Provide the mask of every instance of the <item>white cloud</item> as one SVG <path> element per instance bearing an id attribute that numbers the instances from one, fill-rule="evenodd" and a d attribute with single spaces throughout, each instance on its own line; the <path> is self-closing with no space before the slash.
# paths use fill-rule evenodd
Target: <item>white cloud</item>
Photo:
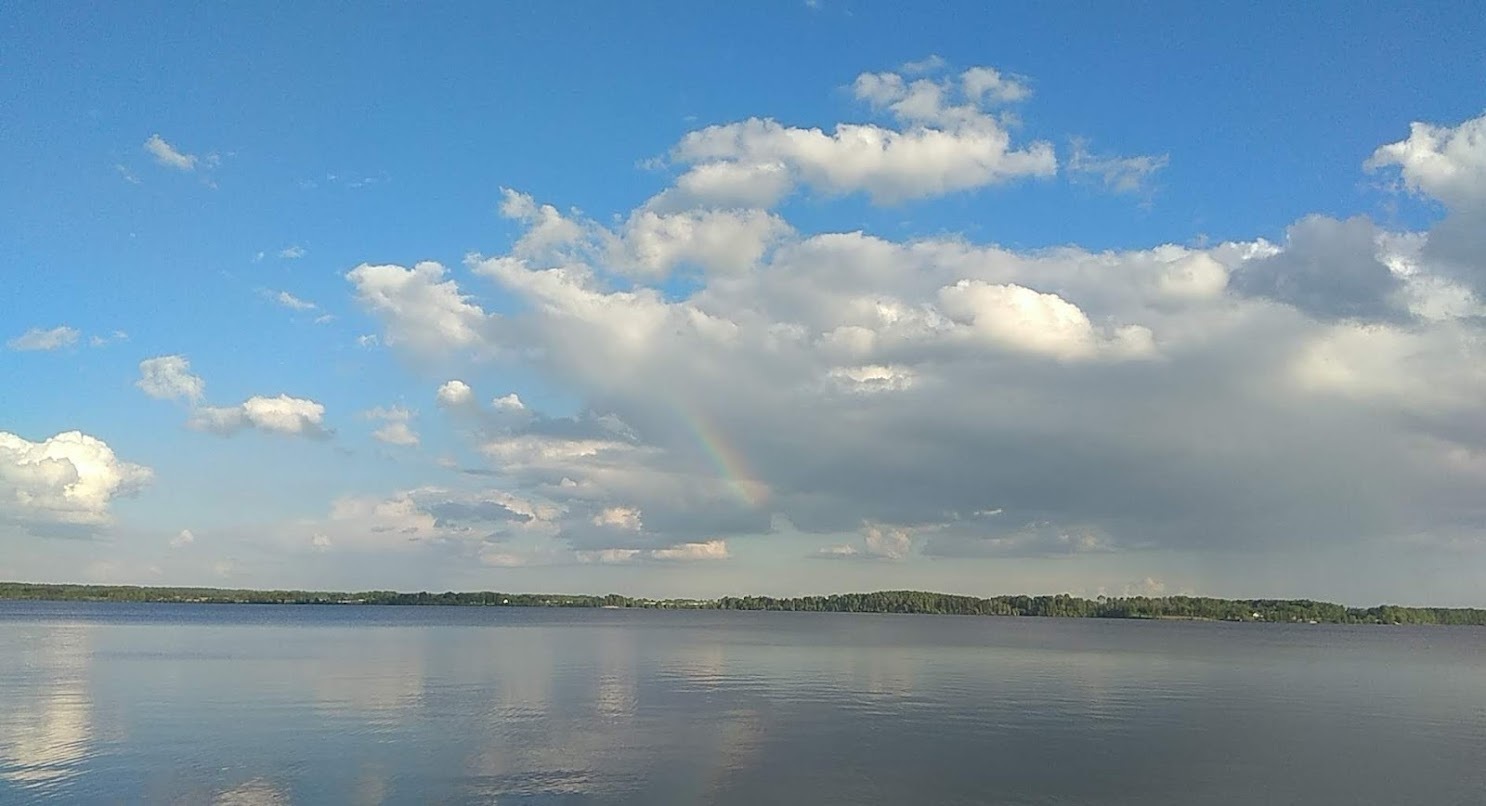
<path id="1" fill-rule="evenodd" d="M 236 406 L 222 407 L 203 406 L 194 410 L 188 422 L 188 427 L 222 436 L 228 436 L 245 429 L 255 429 L 278 434 L 316 438 L 327 438 L 330 434 L 323 424 L 324 406 L 312 400 L 295 398 L 282 394 L 276 397 L 254 396 Z"/>
<path id="2" fill-rule="evenodd" d="M 742 122 L 713 126 L 687 134 L 671 153 L 673 161 L 696 167 L 679 181 L 675 194 L 703 203 L 736 203 L 743 198 L 760 207 L 773 206 L 793 184 L 803 183 L 829 195 L 865 192 L 877 203 L 891 203 L 946 194 L 1031 177 L 1054 175 L 1058 165 L 1051 145 L 1040 141 L 1015 148 L 1009 131 L 991 107 L 1024 100 L 1031 95 L 1025 84 L 989 68 L 974 68 L 943 79 L 919 78 L 911 81 L 896 73 L 863 73 L 852 85 L 856 97 L 892 114 L 903 127 L 897 130 L 873 124 L 839 124 L 831 131 L 790 127 L 768 119 L 753 118 Z"/>
<path id="3" fill-rule="evenodd" d="M 396 345 L 483 357 L 492 344 L 580 412 L 557 418 L 502 397 L 483 408 L 463 381 L 440 388 L 439 404 L 459 406 L 466 451 L 483 462 L 459 474 L 551 505 L 547 526 L 569 561 L 644 564 L 709 534 L 745 541 L 786 520 L 826 556 L 887 559 L 1081 556 L 1145 549 L 1252 552 L 1275 546 L 1351 546 L 1409 535 L 1454 535 L 1485 518 L 1486 433 L 1470 409 L 1486 396 L 1480 308 L 1434 252 L 1442 233 L 1389 233 L 1368 221 L 1302 218 L 1283 239 L 1098 251 L 1073 246 L 1022 251 L 950 235 L 898 241 L 862 232 L 801 232 L 783 222 L 761 251 L 720 270 L 696 253 L 695 226 L 713 211 L 758 213 L 801 184 L 829 193 L 884 187 L 882 153 L 859 175 L 826 173 L 844 156 L 828 135 L 757 120 L 701 132 L 678 147 L 678 184 L 604 226 L 513 193 L 506 211 L 529 228 L 507 254 L 469 257 L 467 279 L 433 268 L 382 267 L 349 277 Z M 999 74 L 963 74 L 922 84 L 890 73 L 859 81 L 857 93 L 900 124 L 893 137 L 945 136 L 951 154 L 991 127 L 1004 134 L 1004 105 L 1025 96 L 1027 82 Z M 472 291 L 502 293 L 499 321 L 472 302 Z M 646 226 L 658 233 L 660 247 L 636 250 Z M 486 552 L 531 559 L 531 547 Z M 939 180 L 913 172 L 914 193 Z M 483 371 L 484 365 L 455 364 L 450 374 Z M 676 283 L 676 266 L 704 268 Z"/>
<path id="4" fill-rule="evenodd" d="M 72 346 L 77 343 L 80 333 L 77 329 L 64 325 L 49 329 L 32 328 L 6 342 L 9 348 L 16 351 L 48 351 Z"/>
<path id="5" fill-rule="evenodd" d="M 158 399 L 184 399 L 190 402 L 199 401 L 204 394 L 205 386 L 204 380 L 190 371 L 189 359 L 181 355 L 166 355 L 144 360 L 139 363 L 140 378 L 135 385 L 151 397 Z"/>
<path id="6" fill-rule="evenodd" d="M 649 206 L 653 211 L 662 213 L 704 207 L 726 209 L 771 208 L 790 192 L 794 183 L 789 166 L 782 162 L 761 162 L 751 163 L 722 161 L 697 164 L 678 177 L 674 185 L 656 197 Z"/>
<path id="7" fill-rule="evenodd" d="M 296 398 L 281 394 L 276 397 L 254 396 L 240 404 L 226 407 L 201 405 L 205 390 L 205 381 L 191 372 L 188 359 L 180 355 L 167 355 L 144 360 L 139 366 L 141 376 L 135 385 L 150 396 L 157 399 L 183 399 L 192 407 L 186 424 L 189 428 L 222 436 L 230 435 L 245 429 L 255 429 L 275 433 L 313 438 L 327 438 L 332 434 L 323 424 L 324 406 L 312 400 Z"/>
<path id="8" fill-rule="evenodd" d="M 865 554 L 886 559 L 902 559 L 908 556 L 912 547 L 911 537 L 908 529 L 876 523 L 866 523 L 864 527 Z"/>
<path id="9" fill-rule="evenodd" d="M 1365 163 L 1370 170 L 1397 166 L 1406 186 L 1411 190 L 1429 195 L 1454 208 L 1467 208 L 1486 204 L 1486 114 L 1453 127 L 1417 122 L 1412 125 L 1407 139 L 1379 147 Z"/>
<path id="10" fill-rule="evenodd" d="M 681 562 L 716 560 L 726 559 L 730 556 L 726 541 L 717 539 L 700 542 L 690 542 L 671 547 L 656 549 L 649 551 L 648 556 L 654 560 Z"/>
<path id="11" fill-rule="evenodd" d="M 657 549 L 641 549 L 617 548 L 577 551 L 575 555 L 579 562 L 605 564 L 623 564 L 641 561 L 676 562 L 690 562 L 724 560 L 731 557 L 725 540 L 716 539 L 700 542 L 690 542 Z"/>
<path id="12" fill-rule="evenodd" d="M 1038 141 L 1022 149 L 1012 148 L 1010 135 L 989 117 L 944 129 L 919 126 L 900 131 L 869 124 L 839 124 L 830 134 L 821 130 L 788 127 L 771 120 L 758 119 L 712 127 L 687 135 L 676 149 L 675 158 L 684 163 L 734 162 L 749 166 L 785 165 L 796 180 L 832 195 L 864 191 L 880 205 L 936 196 L 1028 177 L 1048 177 L 1057 171 L 1052 146 Z"/>
<path id="13" fill-rule="evenodd" d="M 270 298 L 280 305 L 287 308 L 298 311 L 306 311 L 319 309 L 315 303 L 304 300 L 286 291 L 279 291 L 275 293 L 270 291 Z"/>
<path id="14" fill-rule="evenodd" d="M 294 260 L 302 258 L 308 253 L 303 247 L 296 245 L 292 245 L 281 250 L 278 254 L 281 259 Z"/>
<path id="15" fill-rule="evenodd" d="M 441 405 L 449 407 L 463 406 L 473 401 L 473 393 L 471 387 L 461 380 L 455 379 L 446 382 L 438 388 L 436 395 L 437 402 Z"/>
<path id="16" fill-rule="evenodd" d="M 691 211 L 664 215 L 648 210 L 638 212 L 628 221 L 622 234 L 624 256 L 640 274 L 663 277 L 680 263 L 694 263 L 707 270 L 738 274 L 744 272 L 756 265 L 769 245 L 791 231 L 781 218 L 760 210 L 725 211 L 719 210 Z"/>
<path id="17" fill-rule="evenodd" d="M 150 482 L 153 472 L 147 467 L 120 460 L 106 443 L 95 437 L 76 431 L 60 433 L 41 442 L 31 442 L 15 434 L 0 431 L 0 518 L 16 521 L 33 531 L 44 531 L 49 526 L 63 525 L 93 527 L 109 523 L 109 505 L 116 498 L 136 493 Z"/>
<path id="18" fill-rule="evenodd" d="M 182 152 L 163 139 L 160 135 L 154 134 L 143 145 L 144 150 L 153 155 L 157 162 L 161 165 L 178 170 L 187 171 L 192 171 L 196 169 L 200 161 L 197 156 Z"/>
<path id="19" fill-rule="evenodd" d="M 181 548 L 193 544 L 195 540 L 195 536 L 190 529 L 183 529 L 174 537 L 169 542 L 170 548 Z"/>
<path id="20" fill-rule="evenodd" d="M 419 444 L 419 437 L 406 422 L 392 422 L 372 432 L 372 437 L 386 444 L 401 446 L 415 446 Z"/>
<path id="21" fill-rule="evenodd" d="M 593 517 L 592 521 L 595 526 L 607 526 L 619 529 L 637 532 L 643 530 L 640 510 L 630 507 L 608 507 Z"/>
<path id="22" fill-rule="evenodd" d="M 560 254 L 562 249 L 583 239 L 584 229 L 580 223 L 563 215 L 553 205 L 539 204 L 530 196 L 510 189 L 502 189 L 503 200 L 499 210 L 505 217 L 526 223 L 526 231 L 511 251 L 517 257 L 539 259 L 545 256 Z"/>
<path id="23" fill-rule="evenodd" d="M 333 548 L 334 544 L 330 537 L 323 533 L 315 533 L 310 540 L 312 549 L 318 552 L 324 552 Z"/>
<path id="24" fill-rule="evenodd" d="M 372 437 L 385 444 L 408 447 L 419 445 L 419 436 L 412 430 L 410 423 L 414 415 L 409 409 L 398 406 L 387 408 L 375 408 L 364 413 L 365 417 L 383 422 L 382 426 L 372 432 Z"/>
<path id="25" fill-rule="evenodd" d="M 962 324 L 976 337 L 1009 349 L 1069 360 L 1091 358 L 1102 350 L 1118 356 L 1144 355 L 1154 350 L 1148 330 L 1135 325 L 1120 329 L 1107 336 L 1097 333 L 1086 314 L 1075 305 L 1055 294 L 1043 293 L 1015 284 L 990 284 L 980 281 L 962 280 L 941 290 L 939 296 L 945 312 L 954 320 Z"/>
<path id="26" fill-rule="evenodd" d="M 528 409 L 516 393 L 511 393 L 506 395 L 492 400 L 492 407 L 498 410 L 512 412 L 524 412 Z"/>
<path id="27" fill-rule="evenodd" d="M 1024 80 L 1007 76 L 992 68 L 984 67 L 972 67 L 963 73 L 961 77 L 965 95 L 972 99 L 988 99 L 1002 103 L 1011 103 L 1023 101 L 1030 97 L 1032 93 Z"/>
<path id="28" fill-rule="evenodd" d="M 1370 169 L 1397 167 L 1403 185 L 1412 191 L 1437 199 L 1447 209 L 1447 215 L 1430 229 L 1420 243 L 1418 259 L 1429 265 L 1432 273 L 1445 280 L 1459 283 L 1471 290 L 1478 301 L 1486 301 L 1486 229 L 1486 114 L 1453 126 L 1414 123 L 1408 139 L 1380 147 L 1366 163 Z"/>
<path id="29" fill-rule="evenodd" d="M 361 305 L 382 320 L 386 328 L 384 340 L 388 345 L 406 345 L 419 351 L 434 352 L 478 347 L 487 343 L 489 326 L 494 319 L 463 295 L 454 281 L 446 279 L 444 267 L 435 262 L 422 262 L 410 269 L 394 265 L 360 265 L 345 276 L 356 288 L 357 298 Z"/>

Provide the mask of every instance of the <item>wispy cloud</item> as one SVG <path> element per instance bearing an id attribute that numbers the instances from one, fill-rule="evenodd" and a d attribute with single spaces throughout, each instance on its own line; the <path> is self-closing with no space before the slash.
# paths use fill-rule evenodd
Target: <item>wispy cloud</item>
<path id="1" fill-rule="evenodd" d="M 9 340 L 6 345 L 13 351 L 48 351 L 71 346 L 76 344 L 81 334 L 77 329 L 64 325 L 49 329 L 32 328 L 20 335 Z"/>
<path id="2" fill-rule="evenodd" d="M 903 73 L 909 75 L 919 75 L 941 71 L 947 67 L 947 60 L 936 54 L 932 54 L 924 59 L 906 62 L 900 68 Z"/>
<path id="3" fill-rule="evenodd" d="M 330 187 L 343 187 L 351 189 L 362 189 L 390 182 L 391 178 L 387 172 L 380 171 L 374 174 L 361 175 L 357 174 L 345 174 L 327 173 L 320 179 L 311 178 L 298 180 L 298 187 L 303 190 L 314 190 L 323 186 Z"/>
<path id="4" fill-rule="evenodd" d="M 163 139 L 159 134 L 153 134 L 143 145 L 144 150 L 153 155 L 157 162 L 162 165 L 174 169 L 184 171 L 194 171 L 202 161 L 198 156 L 184 152 Z"/>
<path id="5" fill-rule="evenodd" d="M 296 245 L 292 245 L 281 250 L 278 254 L 280 258 L 290 260 L 299 259 L 305 256 L 307 252 L 302 246 Z"/>
<path id="6" fill-rule="evenodd" d="M 121 178 L 132 184 L 140 184 L 140 180 L 133 173 L 128 167 L 122 164 L 115 164 L 114 168 Z"/>
<path id="7" fill-rule="evenodd" d="M 1143 155 L 1124 157 L 1113 155 L 1095 155 L 1089 151 L 1087 141 L 1075 138 L 1072 142 L 1072 152 L 1064 167 L 1074 181 L 1092 178 L 1100 183 L 1105 190 L 1115 193 L 1128 194 L 1149 193 L 1154 176 L 1169 164 L 1169 155 Z"/>
<path id="8" fill-rule="evenodd" d="M 298 311 L 308 311 L 317 310 L 319 306 L 314 303 L 300 298 L 287 291 L 265 291 L 269 298 L 281 306 Z"/>
<path id="9" fill-rule="evenodd" d="M 90 337 L 89 342 L 91 347 L 102 347 L 114 342 L 127 341 L 129 337 L 125 331 L 120 330 L 116 330 L 107 336 L 94 335 Z"/>

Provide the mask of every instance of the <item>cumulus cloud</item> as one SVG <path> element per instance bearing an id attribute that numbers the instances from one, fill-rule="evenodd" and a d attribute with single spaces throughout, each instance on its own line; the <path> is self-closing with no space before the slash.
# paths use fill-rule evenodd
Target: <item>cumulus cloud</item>
<path id="1" fill-rule="evenodd" d="M 845 543 L 831 545 L 818 550 L 813 556 L 820 559 L 834 559 L 903 560 L 909 556 L 913 547 L 912 534 L 908 528 L 868 521 L 862 525 L 862 541 L 858 544 Z"/>
<path id="2" fill-rule="evenodd" d="M 1440 200 L 1452 208 L 1470 208 L 1486 204 L 1486 114 L 1452 127 L 1416 122 L 1411 125 L 1409 137 L 1404 140 L 1380 146 L 1365 164 L 1370 170 L 1396 166 L 1407 188 Z"/>
<path id="3" fill-rule="evenodd" d="M 158 399 L 178 399 L 186 401 L 191 408 L 187 423 L 188 428 L 227 437 L 245 429 L 255 429 L 267 432 L 320 439 L 329 437 L 331 433 L 324 425 L 325 406 L 317 402 L 281 394 L 275 397 L 254 396 L 235 406 L 213 406 L 201 404 L 205 391 L 205 380 L 191 372 L 189 360 L 183 355 L 166 355 L 144 360 L 139 364 L 140 376 L 136 386 L 151 397 Z"/>
<path id="4" fill-rule="evenodd" d="M 170 548 L 181 548 L 195 543 L 195 536 L 191 530 L 187 529 L 183 529 L 174 537 L 169 542 Z"/>
<path id="5" fill-rule="evenodd" d="M 596 564 L 658 561 L 707 535 L 734 541 L 773 532 L 781 519 L 825 548 L 820 556 L 919 562 L 920 558 L 1059 557 L 1159 549 L 1189 551 L 1339 546 L 1425 535 L 1459 536 L 1486 517 L 1486 432 L 1473 412 L 1486 394 L 1486 341 L 1460 265 L 1438 250 L 1442 238 L 1458 253 L 1471 243 L 1456 231 L 1390 232 L 1365 219 L 1302 218 L 1278 244 L 1258 238 L 1195 247 L 1164 244 L 1127 250 L 1012 249 L 955 235 L 896 240 L 863 232 L 802 232 L 771 208 L 798 187 L 898 201 L 1041 174 L 1035 144 L 1010 145 L 1008 106 L 1026 101 L 1032 84 L 1019 76 L 932 67 L 926 79 L 913 71 L 859 76 L 852 93 L 894 124 L 844 124 L 828 133 L 757 119 L 693 133 L 671 155 L 681 172 L 673 185 L 605 226 L 512 191 L 502 204 L 524 232 L 506 253 L 470 256 L 459 279 L 437 265 L 363 267 L 348 275 L 364 308 L 382 320 L 389 344 L 415 353 L 474 358 L 492 346 L 575 402 L 576 414 L 555 417 L 507 395 L 483 406 L 462 380 L 439 388 L 439 405 L 458 409 L 467 457 L 479 457 L 462 475 L 548 506 L 543 525 L 573 559 Z M 1373 159 L 1446 203 L 1448 222 L 1472 212 L 1470 127 L 1442 127 Z M 966 169 L 967 144 L 1005 135 L 994 160 Z M 1118 190 L 1129 163 L 1101 166 L 1085 153 L 1082 169 Z M 504 295 L 498 320 L 472 301 L 487 290 Z M 934 160 L 905 157 L 920 139 L 944 146 Z M 1434 152 L 1455 168 L 1422 167 Z M 849 142 L 875 143 L 859 160 Z"/>
<path id="6" fill-rule="evenodd" d="M 441 406 L 452 407 L 465 406 L 473 401 L 473 392 L 470 386 L 461 380 L 455 379 L 446 382 L 439 387 L 436 394 L 437 401 Z"/>
<path id="7" fill-rule="evenodd" d="M 1342 221 L 1313 214 L 1288 227 L 1285 248 L 1269 256 L 1246 262 L 1232 279 L 1231 285 L 1235 290 L 1289 304 L 1320 318 L 1353 317 L 1368 319 L 1380 319 L 1401 315 L 1403 307 L 1400 296 L 1404 281 L 1380 260 L 1379 232 L 1371 221 L 1361 216 Z"/>
<path id="8" fill-rule="evenodd" d="M 381 422 L 381 426 L 372 432 L 372 437 L 385 444 L 404 447 L 418 446 L 420 440 L 417 434 L 412 430 L 411 421 L 414 416 L 413 412 L 403 407 L 395 406 L 388 408 L 377 407 L 364 413 L 365 418 Z"/>
<path id="9" fill-rule="evenodd" d="M 678 265 L 689 263 L 707 270 L 740 274 L 756 265 L 770 244 L 787 234 L 790 228 L 779 217 L 760 210 L 704 210 L 665 214 L 645 210 L 636 213 L 627 224 L 621 236 L 623 259 L 642 275 L 664 276 Z"/>
<path id="10" fill-rule="evenodd" d="M 203 406 L 194 409 L 187 424 L 191 428 L 221 436 L 229 436 L 246 429 L 254 429 L 277 434 L 323 439 L 331 436 L 323 422 L 325 407 L 317 402 L 281 394 L 275 397 L 255 396 L 238 405 L 225 407 Z"/>
<path id="11" fill-rule="evenodd" d="M 1039 292 L 1016 284 L 990 284 L 983 281 L 962 280 L 939 291 L 942 308 L 951 319 L 962 325 L 969 335 L 1007 349 L 1069 360 L 1092 357 L 1102 350 L 1111 349 L 1122 354 L 1137 355 L 1150 352 L 1153 346 L 1149 330 L 1138 325 L 1127 326 L 1107 335 L 1098 333 L 1085 313 L 1075 305 L 1055 294 Z"/>
<path id="12" fill-rule="evenodd" d="M 139 363 L 140 378 L 136 383 L 137 387 L 151 397 L 158 399 L 182 399 L 193 403 L 201 399 L 205 390 L 205 381 L 190 371 L 189 359 L 181 355 L 165 355 L 144 360 Z"/>
<path id="13" fill-rule="evenodd" d="M 15 351 L 48 351 L 76 345 L 81 333 L 75 328 L 63 325 L 49 329 L 32 328 L 8 341 L 6 346 Z"/>
<path id="14" fill-rule="evenodd" d="M 22 527 L 41 534 L 55 533 L 56 527 L 98 527 L 110 523 L 109 505 L 115 498 L 135 494 L 149 483 L 153 474 L 149 468 L 119 459 L 104 441 L 78 431 L 63 432 L 39 442 L 32 442 L 12 433 L 0 431 L 0 518 L 19 523 Z"/>
<path id="15" fill-rule="evenodd" d="M 1017 148 L 997 107 L 1025 100 L 1032 94 L 1024 82 L 983 66 L 951 76 L 911 78 L 892 72 L 861 74 L 852 85 L 854 95 L 874 108 L 891 114 L 901 129 L 872 124 L 839 124 L 831 131 L 792 127 L 763 117 L 710 127 L 687 134 L 671 153 L 672 162 L 692 167 L 678 182 L 675 194 L 699 203 L 725 206 L 745 201 L 756 207 L 772 207 L 795 185 L 804 184 L 828 195 L 864 192 L 877 203 L 892 203 L 978 188 L 1028 177 L 1049 177 L 1058 170 L 1052 145 L 1038 140 Z"/>
<path id="16" fill-rule="evenodd" d="M 1408 139 L 1382 146 L 1368 160 L 1367 167 L 1374 170 L 1397 170 L 1402 184 L 1413 192 L 1435 199 L 1445 206 L 1448 214 L 1431 229 L 1423 245 L 1423 258 L 1436 266 L 1441 274 L 1462 282 L 1473 290 L 1478 299 L 1486 300 L 1486 261 L 1481 260 L 1486 251 L 1486 114 L 1453 126 L 1413 123 Z"/>
<path id="17" fill-rule="evenodd" d="M 383 340 L 390 345 L 402 345 L 424 352 L 439 352 L 453 349 L 474 348 L 488 343 L 490 325 L 494 319 L 462 294 L 454 280 L 445 279 L 445 268 L 436 262 L 421 262 L 410 269 L 394 265 L 361 265 L 345 274 L 356 290 L 357 299 L 364 308 L 382 320 L 386 328 Z"/>

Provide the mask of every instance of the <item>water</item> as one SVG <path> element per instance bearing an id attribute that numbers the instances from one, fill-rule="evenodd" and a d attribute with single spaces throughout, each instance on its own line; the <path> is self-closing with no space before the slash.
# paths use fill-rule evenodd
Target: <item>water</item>
<path id="1" fill-rule="evenodd" d="M 0 603 L 0 802 L 294 804 L 837 803 L 1172 804 L 1486 804 L 1486 630 L 828 614 L 515 609 Z"/>

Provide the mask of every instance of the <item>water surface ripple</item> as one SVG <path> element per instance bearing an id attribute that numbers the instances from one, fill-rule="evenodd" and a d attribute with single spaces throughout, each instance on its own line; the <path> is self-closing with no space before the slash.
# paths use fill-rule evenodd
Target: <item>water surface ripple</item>
<path id="1" fill-rule="evenodd" d="M 1467 628 L 1241 624 L 835 614 L 456 608 L 163 605 L 2 602 L 0 606 L 0 803 L 423 804 L 797 803 L 806 804 L 1484 804 L 1486 796 L 1486 630 Z"/>

